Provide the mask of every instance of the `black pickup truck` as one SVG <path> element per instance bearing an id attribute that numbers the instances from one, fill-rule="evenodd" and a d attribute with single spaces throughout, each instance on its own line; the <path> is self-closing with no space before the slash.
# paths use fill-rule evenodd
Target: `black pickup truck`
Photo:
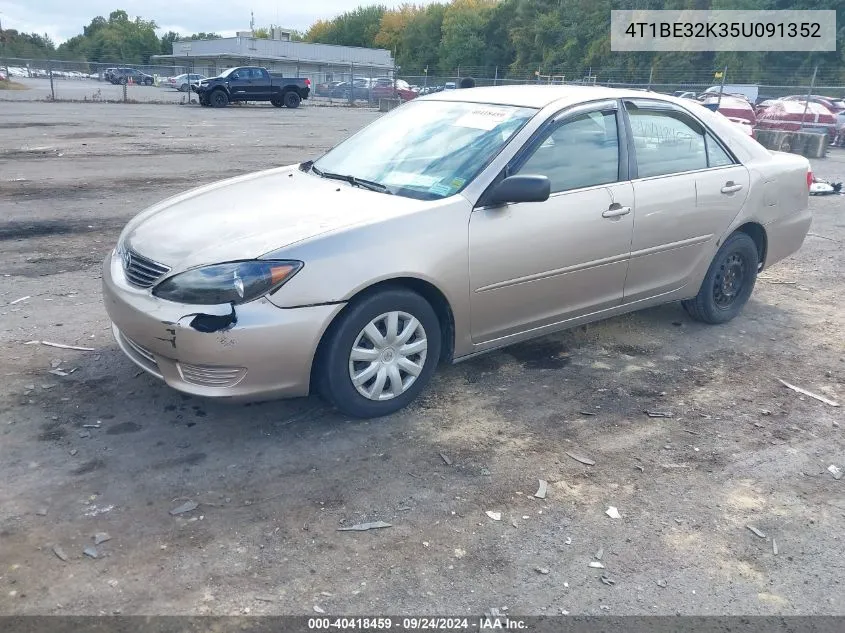
<path id="1" fill-rule="evenodd" d="M 204 106 L 223 107 L 234 101 L 269 101 L 277 107 L 297 108 L 303 99 L 307 99 L 310 92 L 310 80 L 306 78 L 283 78 L 280 74 L 272 73 L 261 67 L 237 67 L 226 70 L 216 77 L 202 80 L 198 85 L 193 85 L 192 89 L 198 94 L 200 104 Z"/>

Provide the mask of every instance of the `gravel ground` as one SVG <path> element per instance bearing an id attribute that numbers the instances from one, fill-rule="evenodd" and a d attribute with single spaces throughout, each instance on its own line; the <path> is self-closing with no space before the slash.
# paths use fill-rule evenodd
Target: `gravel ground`
<path id="1" fill-rule="evenodd" d="M 180 395 L 138 370 L 116 347 L 100 298 L 100 263 L 128 218 L 153 202 L 199 183 L 313 157 L 378 116 L 370 111 L 322 108 L 214 110 L 146 105 L 5 103 L 0 116 L 0 482 L 0 612 L 8 614 L 309 614 L 318 606 L 329 613 L 478 613 L 507 606 L 514 614 L 843 614 L 845 479 L 835 480 L 827 466 L 845 467 L 842 411 L 780 386 L 779 377 L 840 402 L 845 399 L 844 262 L 845 218 L 841 197 L 813 198 L 813 231 L 798 254 L 764 273 L 743 316 L 720 328 L 693 323 L 674 303 L 519 345 L 440 371 L 427 395 L 406 411 L 377 421 L 348 421 L 315 398 L 248 405 L 230 405 Z M 845 178 L 845 155 L 838 151 L 813 166 L 822 177 Z M 367 521 L 388 521 L 393 527 L 366 532 L 337 532 L 337 528 Z M 91 353 L 24 344 L 34 339 L 91 347 Z M 110 534 L 93 559 L 83 553 L 98 531 Z M 199 507 L 174 517 L 169 511 L 191 499 Z M 533 498 L 540 478 L 549 482 L 546 499 Z M 583 465 L 567 453 L 588 455 L 596 465 Z M 649 418 L 644 410 L 671 412 L 673 417 Z M 600 552 L 605 569 L 589 568 Z M 609 505 L 618 508 L 620 520 L 606 515 Z"/>

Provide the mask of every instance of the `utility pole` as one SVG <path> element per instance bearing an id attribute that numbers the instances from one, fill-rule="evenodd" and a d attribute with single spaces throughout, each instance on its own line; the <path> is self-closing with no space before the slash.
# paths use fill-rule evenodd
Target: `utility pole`
<path id="1" fill-rule="evenodd" d="M 717 112 L 719 108 L 721 103 L 721 102 L 724 89 L 724 85 L 727 72 L 727 64 L 723 70 L 721 74 L 721 78 L 720 89 L 718 98 L 717 103 Z"/>
<path id="2" fill-rule="evenodd" d="M 805 120 L 809 106 L 810 98 L 811 98 L 815 83 L 817 74 L 818 67 L 816 64 L 813 74 L 807 96 L 801 122 L 799 129 L 803 129 Z"/>

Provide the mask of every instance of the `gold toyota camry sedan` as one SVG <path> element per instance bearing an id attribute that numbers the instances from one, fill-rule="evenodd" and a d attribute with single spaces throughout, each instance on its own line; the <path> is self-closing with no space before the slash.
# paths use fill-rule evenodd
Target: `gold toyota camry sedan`
<path id="1" fill-rule="evenodd" d="M 736 317 L 752 293 L 758 272 L 800 249 L 809 227 L 808 194 L 809 162 L 801 156 L 769 152 L 725 118 L 693 102 L 647 92 L 571 86 L 511 86 L 448 91 L 416 99 L 387 114 L 314 161 L 253 173 L 194 189 L 154 205 L 129 222 L 104 264 L 103 293 L 117 342 L 131 360 L 179 391 L 203 396 L 254 399 L 320 394 L 348 414 L 367 418 L 389 414 L 409 404 L 425 387 L 439 363 L 457 362 L 494 349 L 584 323 L 679 299 L 692 318 L 717 325 Z"/>

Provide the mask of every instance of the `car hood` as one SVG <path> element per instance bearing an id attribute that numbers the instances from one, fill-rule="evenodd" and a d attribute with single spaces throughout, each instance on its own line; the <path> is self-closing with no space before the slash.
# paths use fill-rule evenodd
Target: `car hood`
<path id="1" fill-rule="evenodd" d="M 178 271 L 200 265 L 255 258 L 306 239 L 352 226 L 376 222 L 425 208 L 426 202 L 357 188 L 341 181 L 325 179 L 290 166 L 256 173 L 218 182 L 183 193 L 155 205 L 132 220 L 121 234 L 121 243 L 138 253 Z"/>

